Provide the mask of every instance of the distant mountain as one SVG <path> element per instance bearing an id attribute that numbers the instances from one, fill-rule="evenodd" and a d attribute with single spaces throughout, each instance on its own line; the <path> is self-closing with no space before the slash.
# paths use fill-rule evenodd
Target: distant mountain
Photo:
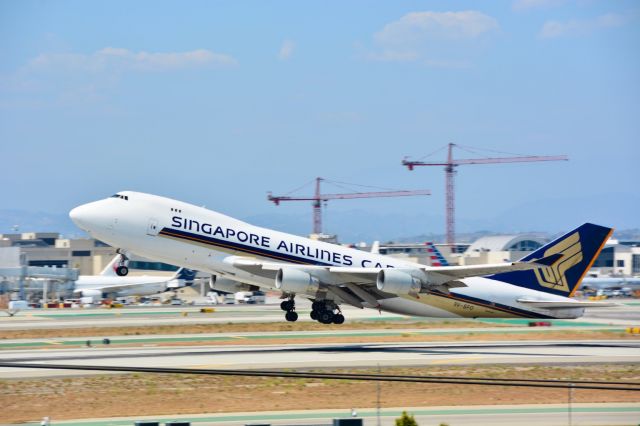
<path id="1" fill-rule="evenodd" d="M 0 209 L 0 233 L 4 234 L 28 232 L 57 232 L 62 234 L 67 237 L 80 237 L 87 235 L 77 228 L 70 219 L 67 213 L 36 212 L 10 209 Z"/>
<path id="2" fill-rule="evenodd" d="M 458 207 L 456 228 L 460 242 L 472 241 L 482 235 L 501 233 L 524 233 L 537 232 L 552 235 L 567 231 L 585 222 L 592 222 L 617 228 L 616 236 L 621 239 L 638 239 L 640 223 L 640 197 L 617 194 L 595 195 L 591 198 L 569 198 L 538 200 L 515 207 L 488 217 L 481 205 L 477 211 L 470 211 Z M 382 213 L 375 210 L 358 209 L 354 210 L 338 210 L 330 209 L 324 217 L 324 232 L 338 235 L 341 242 L 380 241 L 444 241 L 444 215 L 419 212 Z M 59 232 L 71 238 L 85 235 L 71 221 L 66 213 L 33 212 L 3 208 L 0 212 L 0 233 L 12 233 L 14 225 L 19 225 L 19 232 L 33 232 L 38 231 Z M 312 219 L 309 213 L 288 214 L 284 213 L 270 213 L 247 216 L 241 219 L 253 224 L 299 235 L 308 235 L 312 228 Z"/>

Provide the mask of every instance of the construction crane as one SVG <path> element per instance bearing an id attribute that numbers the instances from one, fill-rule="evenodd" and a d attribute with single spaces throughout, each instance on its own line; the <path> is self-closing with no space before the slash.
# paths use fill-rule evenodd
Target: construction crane
<path id="1" fill-rule="evenodd" d="M 402 162 L 402 165 L 407 167 L 410 171 L 419 166 L 444 166 L 446 181 L 446 236 L 447 244 L 452 248 L 455 243 L 455 203 L 454 178 L 456 171 L 456 167 L 463 165 L 503 163 L 528 162 L 551 161 L 565 161 L 569 159 L 566 155 L 552 156 L 522 156 L 500 157 L 493 157 L 470 159 L 453 159 L 453 147 L 462 147 L 449 142 L 448 147 L 447 161 L 437 162 L 409 161 L 405 158 Z"/>
<path id="2" fill-rule="evenodd" d="M 321 203 L 329 200 L 386 197 L 397 197 L 408 196 L 431 195 L 430 190 L 402 190 L 388 191 L 366 192 L 341 193 L 335 194 L 321 194 L 321 182 L 326 180 L 318 176 L 315 180 L 315 195 L 307 197 L 300 197 L 284 195 L 285 196 L 274 196 L 270 191 L 268 194 L 268 200 L 273 202 L 276 206 L 285 201 L 312 201 L 313 211 L 313 233 L 318 234 L 322 234 L 322 222 Z"/>

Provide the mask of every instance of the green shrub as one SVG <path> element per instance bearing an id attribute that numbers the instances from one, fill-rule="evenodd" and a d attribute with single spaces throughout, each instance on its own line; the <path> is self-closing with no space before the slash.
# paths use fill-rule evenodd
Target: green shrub
<path id="1" fill-rule="evenodd" d="M 413 415 L 409 415 L 406 411 L 403 411 L 401 417 L 395 420 L 395 425 L 398 426 L 418 426 L 418 424 L 415 419 Z"/>

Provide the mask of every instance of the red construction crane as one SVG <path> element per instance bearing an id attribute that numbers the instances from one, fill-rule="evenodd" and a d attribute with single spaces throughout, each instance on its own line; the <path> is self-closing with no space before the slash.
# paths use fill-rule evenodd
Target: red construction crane
<path id="1" fill-rule="evenodd" d="M 406 166 L 410 171 L 419 166 L 444 166 L 446 179 L 446 235 L 447 243 L 452 247 L 455 242 L 455 204 L 454 177 L 456 172 L 455 168 L 461 165 L 484 164 L 526 162 L 551 161 L 565 161 L 569 159 L 566 155 L 552 156 L 523 156 L 501 157 L 493 157 L 470 159 L 458 159 L 454 160 L 452 151 L 454 146 L 460 146 L 449 142 L 447 160 L 443 162 L 408 161 L 406 158 L 402 161 L 402 165 Z"/>
<path id="2" fill-rule="evenodd" d="M 273 196 L 271 192 L 268 193 L 268 200 L 273 202 L 277 205 L 284 201 L 312 201 L 313 211 L 313 232 L 316 234 L 322 234 L 322 229 L 321 203 L 329 200 L 340 199 L 372 198 L 379 197 L 397 197 L 406 196 L 431 195 L 430 190 L 402 190 L 388 191 L 366 192 L 341 193 L 335 194 L 321 194 L 320 184 L 324 179 L 319 177 L 315 179 L 315 194 L 309 197 L 281 196 Z"/>

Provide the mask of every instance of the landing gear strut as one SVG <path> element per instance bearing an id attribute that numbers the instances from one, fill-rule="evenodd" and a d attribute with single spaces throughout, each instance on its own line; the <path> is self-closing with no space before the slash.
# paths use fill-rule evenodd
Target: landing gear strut
<path id="1" fill-rule="evenodd" d="M 312 304 L 312 310 L 310 314 L 311 319 L 316 320 L 324 324 L 340 324 L 344 323 L 345 319 L 340 310 L 338 306 L 332 301 L 324 300 L 314 301 Z"/>
<path id="2" fill-rule="evenodd" d="M 116 275 L 121 276 L 125 276 L 129 273 L 128 264 L 129 260 L 127 256 L 118 249 L 118 253 L 120 254 L 120 258 L 118 262 L 114 264 L 114 268 Z"/>
<path id="3" fill-rule="evenodd" d="M 281 302 L 280 306 L 282 310 L 286 312 L 285 319 L 290 322 L 294 322 L 298 320 L 298 315 L 295 311 L 295 301 L 292 295 L 290 298 Z"/>

